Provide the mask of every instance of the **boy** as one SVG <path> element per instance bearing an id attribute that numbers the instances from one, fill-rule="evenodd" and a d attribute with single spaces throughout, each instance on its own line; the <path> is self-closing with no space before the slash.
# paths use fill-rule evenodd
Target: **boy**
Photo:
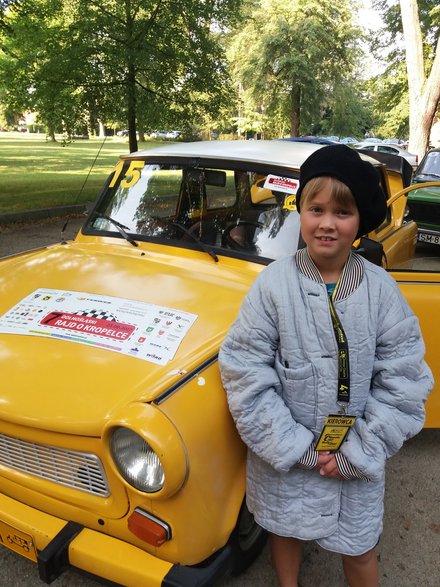
<path id="1" fill-rule="evenodd" d="M 257 277 L 221 349 L 219 361 L 230 410 L 242 439 L 247 445 L 247 503 L 257 522 L 270 533 L 272 558 L 281 587 L 298 587 L 302 540 L 315 540 L 324 548 L 341 554 L 345 574 L 350 587 L 378 587 L 378 563 L 374 549 L 382 531 L 385 461 L 424 426 L 424 403 L 433 383 L 430 371 L 424 361 L 424 346 L 417 321 L 394 281 L 386 272 L 351 251 L 354 239 L 379 227 L 386 215 L 386 202 L 376 170 L 355 151 L 341 144 L 318 149 L 305 161 L 301 169 L 297 203 L 306 248 L 271 264 Z"/>

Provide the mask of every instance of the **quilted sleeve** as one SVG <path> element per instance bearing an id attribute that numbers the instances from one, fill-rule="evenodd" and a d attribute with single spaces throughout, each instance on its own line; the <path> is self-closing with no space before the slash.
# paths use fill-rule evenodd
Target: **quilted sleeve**
<path id="1" fill-rule="evenodd" d="M 241 438 L 252 451 L 278 471 L 288 471 L 300 458 L 314 441 L 312 432 L 293 420 L 291 413 L 279 393 L 281 386 L 278 376 L 274 368 L 274 360 L 278 345 L 277 313 L 267 282 L 267 271 L 263 271 L 254 283 L 243 303 L 238 317 L 229 332 L 220 350 L 219 361 L 222 380 L 227 394 L 229 408 Z"/>
<path id="2" fill-rule="evenodd" d="M 376 351 L 370 392 L 362 418 L 358 418 L 346 442 L 341 446 L 341 451 L 347 459 L 371 480 L 376 480 L 382 477 L 386 460 L 398 451 L 406 440 L 417 434 L 423 427 L 425 416 L 425 402 L 433 386 L 433 375 L 424 360 L 425 349 L 418 322 L 395 284 L 395 290 L 387 293 L 387 303 L 382 303 L 379 319 L 380 330 L 377 335 Z"/>

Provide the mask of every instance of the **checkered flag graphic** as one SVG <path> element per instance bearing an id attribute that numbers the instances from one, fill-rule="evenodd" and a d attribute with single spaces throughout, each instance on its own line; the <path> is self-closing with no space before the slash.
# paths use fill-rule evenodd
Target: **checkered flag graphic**
<path id="1" fill-rule="evenodd" d="M 119 320 L 115 316 L 108 311 L 102 310 L 91 309 L 89 310 L 85 310 L 73 312 L 72 313 L 79 316 L 100 319 L 117 322 Z"/>

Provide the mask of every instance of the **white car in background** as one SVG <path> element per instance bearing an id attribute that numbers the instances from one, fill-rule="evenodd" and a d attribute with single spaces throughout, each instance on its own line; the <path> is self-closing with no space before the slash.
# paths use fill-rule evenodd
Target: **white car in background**
<path id="1" fill-rule="evenodd" d="M 405 158 L 410 164 L 413 168 L 417 167 L 418 163 L 418 156 L 409 152 L 403 148 L 395 144 L 382 143 L 378 143 L 369 141 L 365 141 L 354 145 L 354 149 L 359 149 L 372 151 L 386 153 L 399 156 Z"/>

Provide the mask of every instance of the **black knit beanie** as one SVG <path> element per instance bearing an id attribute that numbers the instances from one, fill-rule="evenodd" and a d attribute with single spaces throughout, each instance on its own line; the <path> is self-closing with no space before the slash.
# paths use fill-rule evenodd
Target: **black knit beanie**
<path id="1" fill-rule="evenodd" d="M 379 183 L 379 174 L 372 164 L 362 159 L 357 151 L 345 145 L 336 144 L 320 148 L 309 156 L 300 168 L 299 186 L 296 196 L 296 206 L 300 212 L 300 201 L 302 192 L 306 183 L 314 177 L 323 176 L 331 176 L 341 181 L 351 190 L 358 208 L 360 219 L 358 237 L 366 234 L 378 227 L 385 218 L 387 209 L 386 197 Z"/>

